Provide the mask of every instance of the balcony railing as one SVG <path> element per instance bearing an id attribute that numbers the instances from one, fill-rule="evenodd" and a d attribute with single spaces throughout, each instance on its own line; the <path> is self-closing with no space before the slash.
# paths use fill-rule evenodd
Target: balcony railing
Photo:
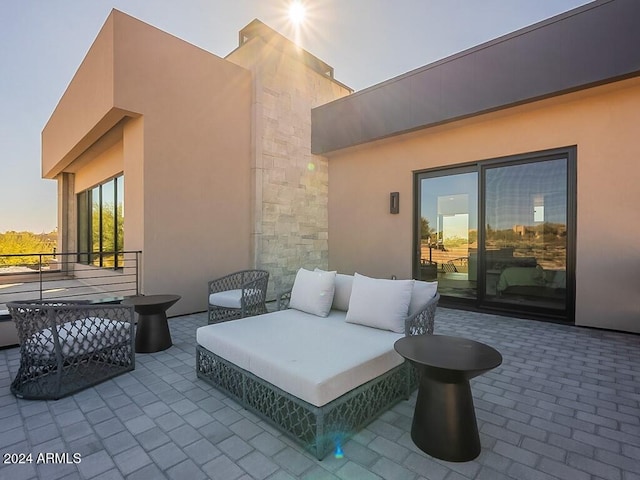
<path id="1" fill-rule="evenodd" d="M 6 313 L 6 303 L 14 301 L 59 299 L 74 300 L 105 301 L 116 300 L 126 296 L 140 294 L 140 278 L 139 273 L 142 251 L 127 251 L 122 252 L 81 253 L 73 252 L 58 253 L 10 254 L 0 254 L 0 316 Z"/>

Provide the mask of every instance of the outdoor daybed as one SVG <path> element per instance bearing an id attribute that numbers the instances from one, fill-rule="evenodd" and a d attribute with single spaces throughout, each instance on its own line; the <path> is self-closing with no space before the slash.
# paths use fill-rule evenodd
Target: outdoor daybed
<path id="1" fill-rule="evenodd" d="M 394 351 L 394 342 L 406 335 L 433 333 L 434 316 L 438 300 L 437 282 L 374 279 L 360 275 L 351 276 L 316 270 L 312 272 L 300 268 L 292 290 L 282 295 L 276 312 L 200 327 L 197 331 L 196 369 L 199 377 L 228 394 L 248 409 L 272 423 L 321 459 L 328 453 L 339 447 L 343 441 L 400 400 L 406 399 L 417 385 L 413 367 Z"/>

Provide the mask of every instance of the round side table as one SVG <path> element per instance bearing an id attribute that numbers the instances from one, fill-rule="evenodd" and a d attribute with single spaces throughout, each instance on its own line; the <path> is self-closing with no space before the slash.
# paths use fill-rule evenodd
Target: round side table
<path id="1" fill-rule="evenodd" d="M 166 311 L 182 297 L 180 295 L 154 295 L 130 297 L 123 300 L 121 303 L 125 305 L 133 305 L 136 313 L 138 314 L 138 320 L 136 330 L 135 349 L 137 353 L 151 353 L 167 349 L 172 346 L 172 341 L 169 329 L 166 315 Z"/>
<path id="2" fill-rule="evenodd" d="M 416 335 L 402 338 L 395 342 L 394 347 L 397 352 L 415 365 L 419 378 L 419 388 L 412 425 L 411 435 L 414 442 L 421 450 L 432 456 L 446 461 L 461 462 L 472 460 L 480 454 L 481 448 L 471 390 L 469 380 L 502 364 L 502 356 L 498 351 L 487 345 L 468 339 L 439 335 Z"/>

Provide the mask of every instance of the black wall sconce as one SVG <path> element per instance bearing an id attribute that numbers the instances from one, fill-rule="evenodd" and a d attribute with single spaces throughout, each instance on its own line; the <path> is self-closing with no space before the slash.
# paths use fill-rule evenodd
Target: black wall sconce
<path id="1" fill-rule="evenodd" d="M 399 212 L 399 192 L 391 192 L 390 195 L 390 213 L 393 214 L 398 214 Z"/>

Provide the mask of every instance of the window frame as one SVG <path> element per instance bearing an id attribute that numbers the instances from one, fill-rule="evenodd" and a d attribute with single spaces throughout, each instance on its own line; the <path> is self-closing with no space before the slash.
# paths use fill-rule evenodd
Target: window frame
<path id="1" fill-rule="evenodd" d="M 124 243 L 124 232 L 121 239 L 118 233 L 120 225 L 118 212 L 119 212 L 118 199 L 122 200 L 122 210 L 124 210 L 124 195 L 118 190 L 123 186 L 124 176 L 122 173 L 76 194 L 77 208 L 77 236 L 78 252 L 77 259 L 78 263 L 117 270 L 122 269 L 124 265 L 121 266 L 120 255 L 123 251 Z M 103 222 L 104 208 L 103 187 L 110 184 L 113 192 L 114 218 L 113 234 L 114 252 L 104 252 L 104 239 L 105 235 Z M 95 191 L 98 193 L 98 211 L 96 216 L 98 223 L 98 251 L 93 249 L 94 218 L 93 211 Z M 113 257 L 113 265 L 105 265 L 105 257 Z M 124 212 L 121 220 L 124 222 Z M 86 225 L 82 224 L 84 219 Z"/>
<path id="2" fill-rule="evenodd" d="M 493 158 L 458 164 L 414 171 L 414 199 L 412 261 L 413 277 L 419 278 L 418 265 L 420 261 L 420 222 L 421 180 L 425 178 L 443 177 L 462 173 L 477 172 L 478 184 L 477 212 L 478 224 L 478 268 L 476 299 L 442 296 L 441 304 L 450 306 L 480 311 L 486 311 L 547 320 L 575 323 L 575 318 L 577 211 L 577 145 Z M 567 160 L 567 229 L 566 274 L 566 300 L 564 310 L 527 306 L 526 311 L 513 305 L 488 301 L 485 297 L 486 281 L 485 243 L 486 239 L 486 182 L 485 178 L 487 169 L 552 160 L 562 158 Z"/>

